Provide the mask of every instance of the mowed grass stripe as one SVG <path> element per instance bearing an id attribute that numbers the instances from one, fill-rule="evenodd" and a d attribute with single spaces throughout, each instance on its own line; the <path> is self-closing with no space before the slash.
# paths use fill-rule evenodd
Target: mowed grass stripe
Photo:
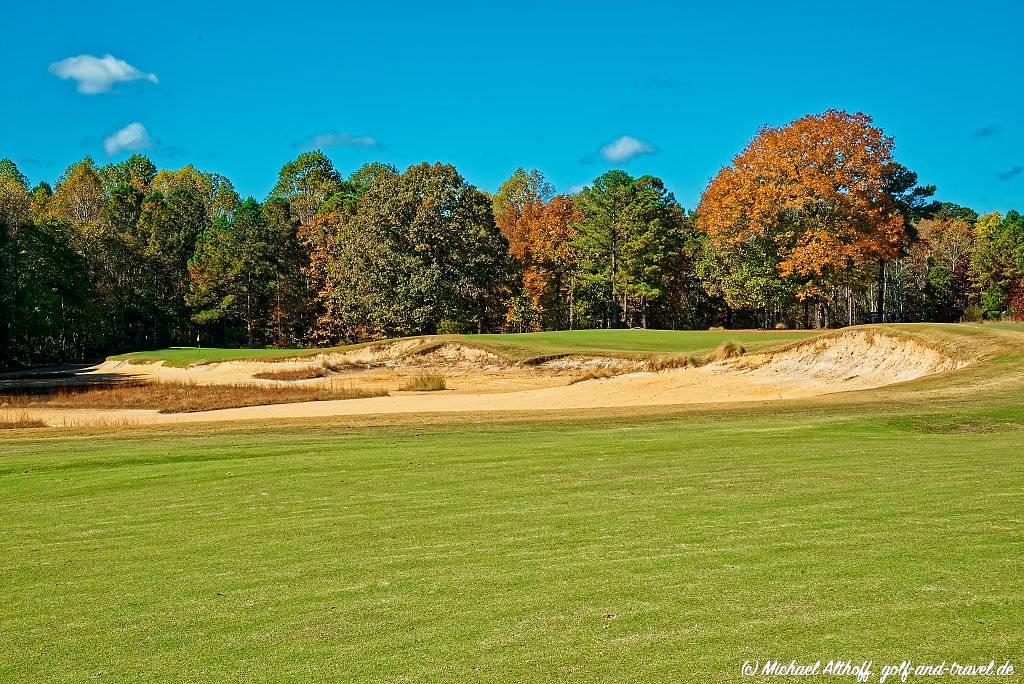
<path id="1" fill-rule="evenodd" d="M 1006 406 L 973 416 L 983 429 L 960 435 L 933 415 L 900 424 L 884 413 L 851 418 L 782 410 L 776 415 L 540 424 L 499 428 L 393 429 L 318 435 L 288 429 L 231 434 L 28 440 L 2 446 L 0 493 L 5 506 L 0 552 L 5 609 L 0 624 L 4 653 L 0 681 L 78 681 L 102 672 L 105 681 L 589 681 L 733 681 L 744 658 L 1021 658 L 1024 617 L 1022 511 L 1024 431 L 1012 427 L 1024 414 Z"/>

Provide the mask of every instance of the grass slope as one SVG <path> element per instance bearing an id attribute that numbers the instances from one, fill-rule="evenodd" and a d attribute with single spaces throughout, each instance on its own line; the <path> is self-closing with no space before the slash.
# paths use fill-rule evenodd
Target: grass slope
<path id="1" fill-rule="evenodd" d="M 696 330 L 679 331 L 673 330 L 602 330 L 590 330 L 543 332 L 503 335 L 485 335 L 464 336 L 464 340 L 510 357 L 528 357 L 564 354 L 615 355 L 630 354 L 698 354 L 712 351 L 724 342 L 735 341 L 752 350 L 764 349 L 815 336 L 816 331 Z"/>
<path id="2" fill-rule="evenodd" d="M 489 350 L 515 360 L 520 360 L 565 354 L 620 355 L 646 355 L 660 353 L 685 354 L 710 352 L 725 341 L 737 341 L 752 350 L 764 349 L 814 336 L 814 331 L 740 331 L 722 330 L 700 331 L 636 330 L 577 330 L 520 334 L 440 335 L 423 338 L 425 345 L 430 343 L 457 342 Z M 124 360 L 135 363 L 163 362 L 169 366 L 181 367 L 223 361 L 250 360 L 274 361 L 356 349 L 369 343 L 357 345 L 320 349 L 239 349 L 182 347 L 110 356 L 110 360 Z"/>

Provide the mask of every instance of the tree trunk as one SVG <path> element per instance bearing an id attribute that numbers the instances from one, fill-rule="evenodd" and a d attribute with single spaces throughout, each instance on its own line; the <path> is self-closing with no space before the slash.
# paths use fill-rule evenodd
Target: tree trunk
<path id="1" fill-rule="evenodd" d="M 884 312 L 885 298 L 886 262 L 883 260 L 879 260 L 877 302 L 876 306 L 877 312 L 877 322 L 881 323 L 885 321 Z"/>
<path id="2" fill-rule="evenodd" d="M 609 292 L 611 305 L 609 315 L 608 328 L 617 328 L 618 312 L 618 304 L 615 292 L 615 284 L 617 268 L 617 255 L 614 246 L 614 237 L 613 240 L 613 247 L 611 255 L 611 269 L 610 288 Z"/>
<path id="3" fill-rule="evenodd" d="M 575 322 L 574 292 L 575 290 L 575 276 L 573 276 L 570 286 L 569 299 L 569 313 L 568 318 L 569 326 L 569 330 L 573 330 Z"/>
<path id="4" fill-rule="evenodd" d="M 610 244 L 611 270 L 609 288 L 611 307 L 610 318 L 608 328 L 618 328 L 618 319 L 617 302 L 615 294 L 615 287 L 617 275 L 618 260 L 617 219 L 617 212 L 614 211 L 610 228 Z"/>
<path id="5" fill-rule="evenodd" d="M 246 298 L 246 316 L 247 334 L 248 346 L 250 349 L 253 345 L 253 331 L 251 307 L 251 294 L 247 289 Z"/>
<path id="6" fill-rule="evenodd" d="M 853 305 L 853 296 L 851 287 L 847 287 L 847 304 L 848 322 L 848 326 L 854 326 Z"/>

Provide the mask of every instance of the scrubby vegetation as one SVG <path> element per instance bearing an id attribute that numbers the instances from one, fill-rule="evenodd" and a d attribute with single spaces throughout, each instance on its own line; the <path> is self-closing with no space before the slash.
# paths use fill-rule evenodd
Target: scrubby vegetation
<path id="1" fill-rule="evenodd" d="M 720 346 L 716 351 L 714 357 L 715 361 L 722 361 L 734 358 L 743 355 L 746 351 L 742 345 L 734 341 L 727 341 Z"/>
<path id="2" fill-rule="evenodd" d="M 0 396 L 0 407 L 23 408 L 27 407 L 113 409 L 154 409 L 166 413 L 191 412 L 285 403 L 352 399 L 385 396 L 386 392 L 357 389 L 346 383 L 335 382 L 307 386 L 251 384 L 224 384 L 208 385 L 189 382 L 156 382 L 124 381 L 112 384 L 62 388 L 45 393 L 11 394 Z"/>
<path id="3" fill-rule="evenodd" d="M 444 375 L 436 374 L 422 374 L 416 376 L 406 383 L 399 387 L 399 391 L 405 391 L 428 392 L 445 390 L 447 386 L 447 380 Z"/>
<path id="4" fill-rule="evenodd" d="M 571 378 L 567 384 L 571 385 L 591 380 L 612 378 L 619 374 L 616 370 L 608 368 L 602 368 L 588 371 L 584 373 Z"/>
<path id="5" fill-rule="evenodd" d="M 296 381 L 330 377 L 334 374 L 351 366 L 336 363 L 328 364 L 325 363 L 318 366 L 294 369 L 264 371 L 253 374 L 253 377 L 257 379 L 287 381 Z"/>
<path id="6" fill-rule="evenodd" d="M 0 414 L 0 429 L 17 429 L 28 428 L 45 427 L 45 422 L 16 412 L 12 413 L 6 413 Z"/>

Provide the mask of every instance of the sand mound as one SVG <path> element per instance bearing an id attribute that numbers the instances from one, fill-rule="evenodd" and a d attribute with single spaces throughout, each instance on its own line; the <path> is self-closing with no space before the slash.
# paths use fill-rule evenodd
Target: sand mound
<path id="1" fill-rule="evenodd" d="M 486 350 L 457 343 L 444 343 L 439 346 L 428 348 L 421 352 L 410 355 L 402 360 L 410 365 L 438 367 L 495 369 L 510 366 L 509 362 L 500 356 Z"/>
<path id="2" fill-rule="evenodd" d="M 968 365 L 969 361 L 956 359 L 941 350 L 926 345 L 913 337 L 892 335 L 860 330 L 820 337 L 773 353 L 752 355 L 715 363 L 707 367 L 712 372 L 739 373 L 773 383 L 819 388 L 825 391 L 844 391 L 870 388 L 912 380 L 928 375 L 960 369 Z"/>
<path id="3" fill-rule="evenodd" d="M 384 363 L 402 358 L 422 347 L 424 341 L 415 339 L 392 342 L 375 343 L 343 353 L 326 355 L 323 360 L 336 362 L 343 361 L 355 364 L 365 364 Z M 318 357 L 309 357 L 315 359 Z"/>

